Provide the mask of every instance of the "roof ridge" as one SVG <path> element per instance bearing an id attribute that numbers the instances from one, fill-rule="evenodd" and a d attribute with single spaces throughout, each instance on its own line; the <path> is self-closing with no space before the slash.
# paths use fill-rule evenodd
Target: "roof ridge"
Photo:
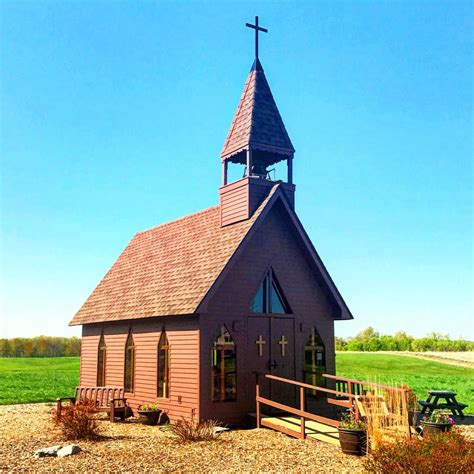
<path id="1" fill-rule="evenodd" d="M 135 236 L 136 235 L 137 235 L 145 233 L 161 228 L 171 225 L 175 224 L 186 219 L 200 215 L 210 211 L 214 210 L 219 207 L 219 205 L 215 205 L 205 209 L 183 216 L 161 224 L 159 224 L 150 228 L 146 229 L 136 232 Z"/>

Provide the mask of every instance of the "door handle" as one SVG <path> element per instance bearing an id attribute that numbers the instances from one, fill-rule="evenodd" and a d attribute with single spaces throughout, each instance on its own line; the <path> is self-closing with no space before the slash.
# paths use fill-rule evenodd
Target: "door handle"
<path id="1" fill-rule="evenodd" d="M 270 360 L 268 364 L 269 368 L 270 369 L 276 369 L 278 366 L 275 359 L 274 359 L 272 363 Z"/>

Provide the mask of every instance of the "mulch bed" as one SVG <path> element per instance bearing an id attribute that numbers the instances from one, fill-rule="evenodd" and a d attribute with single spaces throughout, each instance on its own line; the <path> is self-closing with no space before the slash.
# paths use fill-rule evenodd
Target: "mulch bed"
<path id="1" fill-rule="evenodd" d="M 256 471 L 263 472 L 302 471 L 342 473 L 363 472 L 362 463 L 359 458 L 342 454 L 338 447 L 313 440 L 298 440 L 267 429 L 235 430 L 221 433 L 217 440 L 209 442 L 181 443 L 173 436 L 169 429 L 143 425 L 134 419 L 121 423 L 111 423 L 106 420 L 100 422 L 101 439 L 97 441 L 77 441 L 83 452 L 66 458 L 33 458 L 33 452 L 38 449 L 59 444 L 68 444 L 72 442 L 63 442 L 50 421 L 49 413 L 53 407 L 47 404 L 29 404 L 0 406 L 0 470 L 18 472 L 96 472 L 101 471 L 138 472 L 231 472 Z"/>

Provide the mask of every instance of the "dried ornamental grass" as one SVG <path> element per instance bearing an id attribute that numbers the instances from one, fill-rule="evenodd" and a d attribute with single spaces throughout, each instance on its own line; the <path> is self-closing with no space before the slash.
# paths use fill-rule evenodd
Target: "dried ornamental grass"
<path id="1" fill-rule="evenodd" d="M 474 451 L 473 444 L 457 430 L 453 429 L 449 432 L 429 435 L 422 438 L 406 438 L 396 443 L 383 440 L 363 463 L 368 472 L 381 474 L 390 473 L 424 474 L 439 473 L 447 474 L 454 473 L 468 473 L 474 471 Z"/>
<path id="2" fill-rule="evenodd" d="M 70 404 L 62 407 L 61 410 L 55 409 L 52 413 L 53 424 L 59 429 L 64 440 L 90 439 L 97 438 L 98 421 L 96 415 L 98 411 L 96 404 L 91 400 L 82 400 L 75 404 Z"/>
<path id="3" fill-rule="evenodd" d="M 370 449 L 376 448 L 378 444 L 387 439 L 394 439 L 410 437 L 410 424 L 409 420 L 410 404 L 414 402 L 410 398 L 410 394 L 406 389 L 400 390 L 392 390 L 381 388 L 375 388 L 363 396 L 359 397 L 357 402 L 361 413 L 366 423 Z"/>
<path id="4" fill-rule="evenodd" d="M 217 433 L 215 429 L 219 425 L 216 421 L 208 420 L 198 422 L 194 422 L 194 420 L 188 420 L 183 418 L 170 427 L 172 432 L 181 442 L 208 441 L 213 440 L 217 438 Z"/>

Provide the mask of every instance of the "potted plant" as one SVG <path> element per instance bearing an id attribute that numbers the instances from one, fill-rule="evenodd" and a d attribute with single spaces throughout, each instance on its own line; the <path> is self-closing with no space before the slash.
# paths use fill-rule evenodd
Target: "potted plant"
<path id="1" fill-rule="evenodd" d="M 342 414 L 340 424 L 338 428 L 340 445 L 343 453 L 347 454 L 360 456 L 366 454 L 367 446 L 367 434 L 366 423 L 359 419 L 355 414 L 353 410 L 347 412 Z"/>
<path id="2" fill-rule="evenodd" d="M 143 423 L 147 425 L 156 425 L 160 418 L 162 411 L 159 407 L 157 402 L 153 403 L 143 404 L 139 406 L 138 412 Z"/>
<path id="3" fill-rule="evenodd" d="M 450 430 L 455 423 L 454 418 L 450 414 L 444 413 L 438 411 L 434 411 L 428 416 L 424 416 L 421 421 L 421 425 L 423 429 L 423 433 L 435 433 L 446 432 Z"/>

